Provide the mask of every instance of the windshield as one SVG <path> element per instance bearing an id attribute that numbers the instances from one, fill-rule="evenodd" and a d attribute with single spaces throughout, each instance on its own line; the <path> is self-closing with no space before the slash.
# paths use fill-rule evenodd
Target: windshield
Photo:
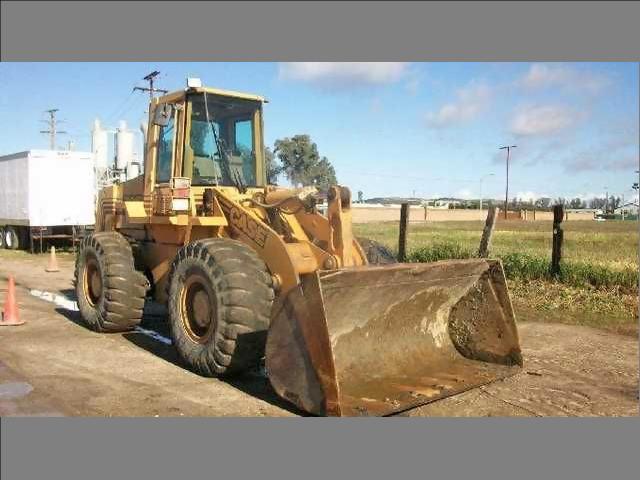
<path id="1" fill-rule="evenodd" d="M 239 180 L 244 186 L 256 186 L 256 166 L 253 119 L 255 111 L 260 107 L 257 102 L 238 99 L 231 99 L 210 94 L 207 95 L 207 109 L 205 106 L 203 93 L 191 97 L 191 128 L 189 136 L 189 146 L 186 150 L 185 175 L 192 177 L 192 185 L 237 185 Z"/>

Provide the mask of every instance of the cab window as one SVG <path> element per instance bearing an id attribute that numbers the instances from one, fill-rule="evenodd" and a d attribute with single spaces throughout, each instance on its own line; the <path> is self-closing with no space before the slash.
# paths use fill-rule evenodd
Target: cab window
<path id="1" fill-rule="evenodd" d="M 189 135 L 189 146 L 193 164 L 187 167 L 189 160 L 185 161 L 185 168 L 191 168 L 192 185 L 235 185 L 238 178 L 246 186 L 256 186 L 256 160 L 253 142 L 254 134 L 252 117 L 259 104 L 255 102 L 226 98 L 207 94 L 207 109 L 204 103 L 204 95 L 200 94 L 191 98 L 191 127 Z"/>
<path id="2" fill-rule="evenodd" d="M 174 142 L 175 130 L 175 126 L 174 117 L 171 117 L 168 124 L 160 127 L 157 148 L 156 182 L 157 183 L 167 183 L 171 179 L 172 173 L 172 163 Z"/>

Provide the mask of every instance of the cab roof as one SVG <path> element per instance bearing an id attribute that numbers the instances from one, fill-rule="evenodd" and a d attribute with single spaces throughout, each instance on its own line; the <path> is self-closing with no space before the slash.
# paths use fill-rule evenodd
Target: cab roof
<path id="1" fill-rule="evenodd" d="M 172 101 L 183 97 L 185 93 L 202 93 L 206 92 L 208 94 L 239 99 L 256 101 L 263 103 L 268 103 L 268 100 L 261 96 L 253 94 L 207 87 L 190 87 L 183 90 L 175 91 L 154 99 L 159 103 L 163 103 Z"/>

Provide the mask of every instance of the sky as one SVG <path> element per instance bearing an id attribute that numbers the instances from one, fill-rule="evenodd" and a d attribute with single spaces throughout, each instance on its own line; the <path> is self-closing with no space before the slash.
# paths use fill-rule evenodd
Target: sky
<path id="1" fill-rule="evenodd" d="M 377 196 L 402 196 L 479 198 L 504 198 L 506 154 L 499 146 L 518 145 L 512 150 L 509 178 L 509 198 L 569 197 L 603 196 L 605 191 L 631 199 L 639 165 L 639 67 L 637 63 L 414 63 L 394 62 L 362 63 L 301 62 L 295 63 L 1 63 L 0 68 L 0 155 L 48 146 L 48 137 L 38 132 L 47 129 L 45 109 L 56 108 L 67 134 L 58 136 L 58 145 L 63 147 L 72 139 L 77 150 L 90 150 L 92 121 L 97 118 L 113 129 L 122 118 L 136 131 L 145 117 L 148 96 L 131 88 L 147 85 L 141 78 L 153 70 L 160 70 L 157 87 L 173 90 L 185 88 L 187 76 L 200 77 L 205 85 L 263 95 L 270 101 L 265 107 L 265 143 L 272 146 L 275 139 L 306 133 L 317 143 L 319 152 L 333 163 L 340 183 L 369 198 Z"/>

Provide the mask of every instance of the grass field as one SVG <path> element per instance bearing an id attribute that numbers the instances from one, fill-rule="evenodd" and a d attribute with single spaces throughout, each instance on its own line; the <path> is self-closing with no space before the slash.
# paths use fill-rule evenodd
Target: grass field
<path id="1" fill-rule="evenodd" d="M 562 275 L 556 279 L 549 278 L 548 267 L 551 257 L 552 223 L 543 221 L 536 222 L 502 221 L 497 223 L 492 240 L 491 257 L 502 258 L 514 302 L 520 318 L 546 320 L 588 325 L 632 333 L 637 332 L 638 290 L 638 226 L 636 222 L 609 221 L 605 222 L 583 221 L 563 223 L 564 235 Z M 469 221 L 465 222 L 447 222 L 413 223 L 409 225 L 408 242 L 409 261 L 431 261 L 452 258 L 468 258 L 476 255 L 484 223 Z M 353 225 L 356 235 L 376 240 L 397 251 L 398 226 L 396 221 Z"/>
<path id="2" fill-rule="evenodd" d="M 638 224 L 634 222 L 611 221 L 607 222 L 583 221 L 563 222 L 564 238 L 563 259 L 583 261 L 618 269 L 638 265 Z M 492 241 L 492 252 L 499 256 L 509 253 L 526 253 L 536 256 L 551 258 L 552 222 L 525 222 L 509 221 L 497 222 Z M 477 250 L 485 222 L 466 222 L 447 222 L 413 223 L 409 225 L 408 247 L 409 251 L 422 247 L 440 243 L 452 243 L 469 250 Z M 397 251 L 397 242 L 398 228 L 395 222 L 359 224 L 354 226 L 356 234 L 379 241 Z"/>

